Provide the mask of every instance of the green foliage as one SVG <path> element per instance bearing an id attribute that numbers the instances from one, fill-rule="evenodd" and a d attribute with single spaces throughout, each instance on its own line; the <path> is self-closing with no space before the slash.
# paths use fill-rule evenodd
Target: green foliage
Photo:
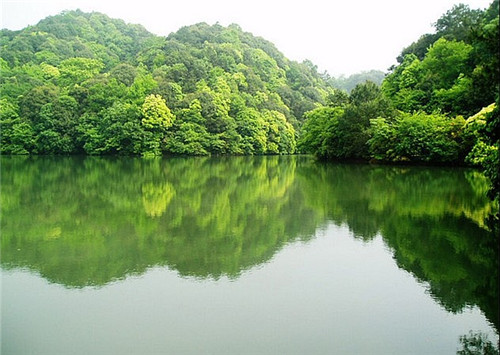
<path id="1" fill-rule="evenodd" d="M 58 88 L 52 85 L 44 85 L 35 87 L 26 93 L 21 99 L 19 103 L 20 109 L 19 113 L 21 117 L 35 124 L 38 122 L 41 108 L 45 105 L 52 102 L 56 100 L 60 92 Z"/>
<path id="2" fill-rule="evenodd" d="M 474 28 L 476 28 L 480 21 L 483 15 L 482 10 L 474 9 L 470 9 L 469 6 L 463 4 L 459 4 L 454 6 L 437 20 L 434 26 L 438 35 L 445 38 L 460 41 L 465 41 L 469 40 L 470 35 Z"/>
<path id="3" fill-rule="evenodd" d="M 385 95 L 390 98 L 396 108 L 407 112 L 423 110 L 430 114 L 437 109 L 447 113 L 467 115 L 471 110 L 472 81 L 471 77 L 472 73 L 469 62 L 473 47 L 462 42 L 450 41 L 440 37 L 428 50 L 422 61 L 413 54 L 407 55 L 399 66 L 394 69 L 392 73 L 388 75 L 382 86 Z"/>
<path id="4" fill-rule="evenodd" d="M 395 143 L 394 139 L 399 135 L 393 124 L 388 123 L 385 118 L 377 118 L 371 120 L 371 130 L 372 132 L 371 137 L 368 141 L 369 149 L 371 156 L 377 160 L 382 161 L 397 161 L 401 159 L 395 154 Z"/>
<path id="5" fill-rule="evenodd" d="M 500 98 L 498 95 L 497 98 L 496 103 L 493 109 L 485 114 L 485 125 L 481 132 L 484 136 L 484 144 L 491 155 L 484 154 L 486 153 L 479 154 L 482 158 L 479 162 L 482 166 L 486 175 L 491 181 L 490 196 L 498 201 L 500 200 L 500 156 L 499 152 L 500 146 L 499 140 L 500 120 L 500 112 L 499 108 L 500 102 Z M 497 215 L 496 219 L 499 220 L 500 216 Z"/>
<path id="6" fill-rule="evenodd" d="M 76 116 L 77 102 L 73 97 L 69 96 L 61 95 L 52 102 L 48 103 L 41 107 L 38 117 L 33 126 L 36 136 L 36 147 L 38 154 L 69 154 L 75 151 L 75 140 Z"/>
<path id="7" fill-rule="evenodd" d="M 349 95 L 346 91 L 338 89 L 334 89 L 332 93 L 329 94 L 326 100 L 327 102 L 327 106 L 334 107 L 345 107 L 349 102 Z"/>
<path id="8" fill-rule="evenodd" d="M 97 75 L 103 67 L 103 63 L 98 60 L 94 59 L 82 58 L 71 58 L 62 61 L 58 66 L 59 76 L 58 81 L 61 86 L 72 86 L 76 84 L 80 84 L 89 79 Z"/>
<path id="9" fill-rule="evenodd" d="M 491 195 L 498 198 L 499 184 L 498 134 L 500 121 L 498 111 L 491 102 L 498 101 L 499 84 L 498 29 L 498 0 L 494 0 L 487 11 L 471 10 L 465 5 L 456 5 L 436 22 L 436 33 L 423 35 L 419 41 L 404 49 L 398 60 L 400 64 L 391 68 L 390 72 L 383 81 L 380 89 L 373 83 L 358 85 L 348 94 L 338 90 L 331 91 L 326 100 L 328 107 L 316 108 L 305 114 L 307 120 L 302 127 L 298 145 L 300 150 L 328 159 L 372 159 L 388 162 L 405 162 L 435 164 L 468 164 L 482 167 L 492 183 Z M 334 81 L 325 74 L 328 81 Z M 462 117 L 470 117 L 466 122 Z"/>
<path id="10" fill-rule="evenodd" d="M 384 93 L 392 102 L 397 109 L 409 112 L 422 110 L 430 114 L 437 110 L 454 115 L 470 116 L 494 102 L 499 91 L 499 53 L 498 40 L 500 34 L 498 26 L 498 0 L 494 0 L 488 10 L 472 10 L 464 4 L 455 6 L 438 20 L 435 25 L 437 33 L 422 36 L 420 40 L 404 50 L 398 60 L 400 64 L 392 68 L 392 72 L 387 76 L 382 85 Z"/>
<path id="11" fill-rule="evenodd" d="M 480 25 L 472 32 L 472 41 L 474 45 L 474 50 L 472 54 L 475 62 L 477 63 L 472 76 L 473 91 L 472 100 L 476 107 L 484 107 L 498 100 L 498 95 L 500 91 L 500 46 L 498 38 L 500 38 L 499 17 L 499 0 L 494 0 L 490 7 L 485 13 Z"/>
<path id="12" fill-rule="evenodd" d="M 295 152 L 297 132 L 302 124 L 304 113 L 322 104 L 333 90 L 311 62 L 298 63 L 288 60 L 271 43 L 242 31 L 236 24 L 226 27 L 202 23 L 183 28 L 165 38 L 148 33 L 142 27 L 111 19 L 99 13 L 86 14 L 80 11 L 68 11 L 56 16 L 46 18 L 36 25 L 17 32 L 1 31 L 0 88 L 2 95 L 15 107 L 16 119 L 3 121 L 2 152 L 12 154 L 186 154 L 289 154 Z"/>
<path id="13" fill-rule="evenodd" d="M 406 47 L 397 58 L 399 63 L 402 63 L 406 55 L 413 54 L 422 61 L 428 50 L 438 39 L 442 38 L 453 41 L 461 41 L 470 42 L 472 32 L 476 30 L 484 14 L 481 10 L 470 9 L 469 5 L 458 4 L 441 16 L 434 24 L 436 33 L 422 35 L 419 40 Z"/>
<path id="14" fill-rule="evenodd" d="M 167 106 L 165 100 L 159 95 L 155 95 L 153 94 L 146 97 L 144 102 L 142 106 L 142 112 L 143 116 L 142 123 L 145 128 L 154 131 L 164 131 L 169 128 L 172 124 L 174 117 Z"/>
<path id="15" fill-rule="evenodd" d="M 321 158 L 325 158 L 329 157 L 329 143 L 331 139 L 333 139 L 338 123 L 339 118 L 343 115 L 344 111 L 338 107 L 322 107 L 306 113 L 306 120 L 303 127 L 303 132 L 298 143 L 299 149 L 304 152 L 313 153 Z"/>
<path id="16" fill-rule="evenodd" d="M 495 111 L 496 104 L 492 104 L 466 120 L 464 134 L 472 147 L 469 154 L 465 158 L 466 162 L 470 163 L 477 166 L 481 166 L 485 165 L 486 161 L 493 158 L 496 154 L 493 152 L 498 148 L 488 143 L 490 142 L 486 134 L 486 119 L 488 115 Z"/>
<path id="17" fill-rule="evenodd" d="M 499 174 L 500 166 L 498 154 L 500 123 L 498 111 L 500 86 L 499 40 L 500 36 L 499 21 L 499 0 L 494 0 L 486 11 L 471 10 L 465 5 L 457 5 L 440 18 L 435 25 L 437 33 L 422 36 L 420 40 L 404 50 L 398 60 L 401 65 L 394 67 L 382 84 L 383 91 L 397 109 L 408 112 L 426 111 L 429 115 L 437 111 L 456 116 L 470 117 L 461 132 L 457 131 L 453 140 L 462 148 L 455 163 L 465 163 L 480 166 L 491 180 L 490 196 L 494 199 L 499 199 L 500 184 Z M 398 160 L 394 150 L 395 146 L 389 140 L 396 135 L 393 127 L 381 120 L 374 123 L 375 136 L 371 138 L 371 150 L 377 159 Z M 496 109 L 490 104 L 496 101 Z M 442 130 L 453 132 L 451 128 Z M 427 139 L 434 140 L 431 134 Z M 441 160 L 445 157 L 439 154 Z M 450 151 L 454 149 L 444 149 Z"/>
<path id="18" fill-rule="evenodd" d="M 473 47 L 463 42 L 449 41 L 443 38 L 439 38 L 428 50 L 421 64 L 425 79 L 423 80 L 431 81 L 431 84 L 434 89 L 447 88 L 451 87 L 456 81 L 460 74 L 467 74 L 468 67 L 467 62 Z"/>
<path id="19" fill-rule="evenodd" d="M 402 63 L 405 60 L 406 56 L 411 55 L 421 60 L 424 58 L 427 52 L 428 48 L 432 46 L 432 45 L 440 36 L 436 34 L 423 34 L 418 40 L 402 50 L 401 54 L 397 58 L 398 63 Z"/>
<path id="20" fill-rule="evenodd" d="M 302 131 L 302 136 L 299 142 L 299 146 L 303 150 L 314 154 L 321 158 L 334 159 L 365 159 L 369 158 L 367 141 L 370 137 L 370 120 L 382 116 L 389 117 L 393 115 L 389 102 L 384 98 L 380 89 L 376 84 L 368 81 L 355 87 L 348 97 L 338 92 L 331 96 L 329 102 L 330 107 L 319 108 L 305 115 L 308 119 L 304 124 Z"/>
<path id="21" fill-rule="evenodd" d="M 265 123 L 263 119 L 255 109 L 250 108 L 245 110 L 240 111 L 236 117 L 237 127 L 237 133 L 241 136 L 242 146 L 241 144 L 242 149 L 245 154 L 263 154 L 265 151 L 266 137 L 264 129 Z"/>
<path id="22" fill-rule="evenodd" d="M 131 86 L 134 82 L 135 79 L 137 75 L 137 69 L 133 66 L 129 64 L 125 63 L 121 63 L 113 68 L 109 73 L 111 77 L 116 79 L 118 82 L 122 83 L 127 86 Z"/>
<path id="23" fill-rule="evenodd" d="M 145 131 L 144 141 L 144 145 L 147 146 L 146 151 L 142 154 L 153 155 L 161 155 L 161 145 L 163 144 L 167 130 L 172 124 L 174 117 L 167 106 L 164 99 L 159 95 L 152 94 L 146 97 L 142 107 L 142 115 L 143 117 L 141 121 Z"/>
<path id="24" fill-rule="evenodd" d="M 396 162 L 400 161 L 434 163 L 451 163 L 459 160 L 460 150 L 460 135 L 464 122 L 463 118 L 450 119 L 444 115 L 436 114 L 427 114 L 420 112 L 413 114 L 402 113 L 392 121 L 388 122 L 383 118 L 372 120 L 372 137 L 368 142 L 371 155 L 377 159 Z"/>
<path id="25" fill-rule="evenodd" d="M 96 114 L 92 113 L 87 113 L 82 116 L 77 127 L 78 135 L 77 141 L 82 147 L 86 154 L 94 155 L 107 154 L 136 155 L 141 153 L 144 149 L 143 147 L 146 134 L 141 124 L 142 113 L 140 107 L 131 103 L 116 102 L 112 105 Z"/>
<path id="26" fill-rule="evenodd" d="M 31 125 L 27 122 L 20 119 L 18 112 L 18 107 L 7 98 L 2 98 L 0 101 L 0 149 L 1 147 L 0 153 L 5 154 L 28 154 L 30 150 L 34 148 L 34 133 Z"/>

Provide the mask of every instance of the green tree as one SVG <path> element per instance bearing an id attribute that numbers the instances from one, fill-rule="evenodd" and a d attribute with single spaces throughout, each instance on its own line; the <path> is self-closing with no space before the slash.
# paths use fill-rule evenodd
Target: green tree
<path id="1" fill-rule="evenodd" d="M 89 79 L 95 76 L 100 72 L 104 65 L 101 61 L 95 59 L 83 58 L 77 58 L 73 58 L 67 59 L 61 62 L 58 67 L 60 74 L 58 81 L 61 86 L 71 86 L 75 84 L 80 84 Z"/>
<path id="2" fill-rule="evenodd" d="M 248 108 L 239 112 L 236 118 L 237 128 L 237 132 L 241 137 L 241 148 L 244 154 L 264 154 L 266 150 L 267 138 L 265 128 L 265 121 L 258 111 L 252 108 Z"/>
<path id="3" fill-rule="evenodd" d="M 459 163 L 461 156 L 461 140 L 462 130 L 465 122 L 462 117 L 451 119 L 444 115 L 436 114 L 427 114 L 421 112 L 413 114 L 402 113 L 391 122 L 381 119 L 372 120 L 372 136 L 368 142 L 370 152 L 375 158 L 387 161 L 401 161 L 435 163 Z"/>
<path id="4" fill-rule="evenodd" d="M 430 93 L 419 85 L 422 82 L 424 73 L 423 72 L 421 62 L 415 54 L 408 54 L 399 66 L 395 68 L 393 72 L 386 77 L 381 86 L 384 95 L 390 99 L 395 108 L 408 112 L 417 111 L 422 109 L 426 106 L 430 99 Z"/>
<path id="5" fill-rule="evenodd" d="M 487 106 L 497 100 L 497 96 L 500 90 L 500 57 L 498 54 L 500 51 L 500 47 L 498 39 L 500 37 L 499 18 L 499 0 L 494 0 L 485 13 L 480 24 L 471 34 L 472 39 L 471 41 L 474 47 L 472 57 L 476 66 L 472 74 L 471 103 L 475 109 L 471 114 L 478 111 L 483 107 Z"/>
<path id="6" fill-rule="evenodd" d="M 313 110 L 311 115 L 306 114 L 307 120 L 312 119 L 311 124 L 306 120 L 302 129 L 302 137 L 298 146 L 321 157 L 340 160 L 347 159 L 368 159 L 369 155 L 367 142 L 370 137 L 370 120 L 379 117 L 392 117 L 393 113 L 390 103 L 384 96 L 380 88 L 374 83 L 368 81 L 363 84 L 359 84 L 352 90 L 347 103 L 339 100 L 338 106 Z"/>
<path id="7" fill-rule="evenodd" d="M 195 99 L 190 104 L 189 108 L 178 111 L 173 127 L 166 140 L 166 148 L 168 152 L 176 154 L 187 155 L 209 155 L 208 145 L 209 145 L 208 133 L 203 125 L 204 119 L 201 113 L 202 109 L 200 102 Z"/>
<path id="8" fill-rule="evenodd" d="M 145 153 L 156 155 L 161 155 L 162 144 L 166 136 L 167 129 L 171 127 L 174 119 L 174 117 L 170 110 L 167 106 L 164 99 L 158 95 L 151 94 L 146 97 L 142 107 L 142 115 L 143 117 L 141 121 L 145 131 L 151 133 L 146 135 L 144 144 L 147 150 Z"/>
<path id="9" fill-rule="evenodd" d="M 455 115 L 470 116 L 492 103 L 498 90 L 499 75 L 498 54 L 498 0 L 494 0 L 488 10 L 471 10 L 468 6 L 461 4 L 454 7 L 440 18 L 435 25 L 436 33 L 422 36 L 421 41 L 415 43 L 402 53 L 398 60 L 401 64 L 394 67 L 382 85 L 384 92 L 398 109 L 408 112 L 423 110 L 429 114 L 437 110 Z"/>
<path id="10" fill-rule="evenodd" d="M 402 50 L 401 54 L 397 58 L 398 62 L 402 63 L 406 55 L 413 54 L 421 60 L 424 59 L 428 49 L 440 38 L 444 38 L 451 41 L 461 41 L 470 42 L 472 32 L 475 31 L 483 15 L 483 10 L 470 9 L 469 5 L 459 4 L 454 6 L 444 14 L 433 24 L 437 33 L 426 34 L 422 35 L 418 40 Z"/>
<path id="11" fill-rule="evenodd" d="M 339 120 L 336 130 L 336 139 L 330 141 L 330 149 L 335 159 L 368 159 L 369 157 L 367 141 L 370 137 L 370 119 L 380 117 L 393 117 L 392 109 L 390 104 L 384 96 L 380 88 L 375 84 L 371 82 L 366 82 L 363 84 L 358 84 L 352 91 L 349 98 L 349 103 L 344 110 L 344 114 Z"/>
<path id="12" fill-rule="evenodd" d="M 78 107 L 76 100 L 72 96 L 62 95 L 50 103 L 47 103 L 41 108 L 38 120 L 34 127 L 37 137 L 36 145 L 38 153 L 47 154 L 68 154 L 76 152 L 75 141 L 76 132 L 75 132 Z"/>
<path id="13" fill-rule="evenodd" d="M 101 111 L 97 114 L 93 113 L 87 113 L 82 116 L 78 128 L 78 140 L 87 154 L 96 155 L 106 154 L 135 155 L 141 154 L 144 149 L 144 141 L 145 131 L 141 123 L 142 115 L 141 108 L 132 103 L 123 102 L 117 101 L 110 107 Z"/>
<path id="14" fill-rule="evenodd" d="M 439 38 L 429 49 L 421 65 L 424 72 L 424 81 L 430 82 L 433 89 L 450 88 L 459 77 L 460 74 L 470 74 L 467 62 L 470 56 L 473 47 L 463 42 L 449 41 L 443 38 Z"/>
<path id="15" fill-rule="evenodd" d="M 145 128 L 154 131 L 163 132 L 171 126 L 174 119 L 174 117 L 170 110 L 167 106 L 165 101 L 160 95 L 151 94 L 146 97 L 144 102 L 142 106 L 142 112 L 143 116 L 142 123 Z"/>
<path id="16" fill-rule="evenodd" d="M 137 71 L 135 67 L 127 63 L 122 63 L 112 68 L 111 72 L 110 70 L 110 76 L 120 82 L 127 86 L 131 86 L 133 83 L 137 74 Z"/>
<path id="17" fill-rule="evenodd" d="M 302 128 L 302 133 L 298 143 L 299 152 L 300 151 L 308 153 L 312 153 L 321 158 L 327 158 L 331 157 L 331 141 L 335 140 L 340 117 L 342 117 L 344 113 L 343 109 L 339 107 L 321 107 L 306 113 L 306 119 Z"/>
<path id="18" fill-rule="evenodd" d="M 345 107 L 349 102 L 349 95 L 346 91 L 338 89 L 334 89 L 327 97 L 326 100 L 327 106 L 336 107 Z"/>
<path id="19" fill-rule="evenodd" d="M 29 123 L 25 120 L 21 120 L 18 113 L 18 109 L 14 103 L 8 98 L 0 98 L 0 149 L 1 154 L 28 154 L 33 151 L 35 142 L 33 129 Z"/>
<path id="20" fill-rule="evenodd" d="M 142 104 L 146 96 L 150 95 L 157 86 L 158 85 L 151 74 L 147 70 L 144 66 L 139 66 L 137 69 L 137 75 L 134 80 L 133 84 L 128 88 L 128 98 L 138 104 Z"/>
<path id="21" fill-rule="evenodd" d="M 59 95 L 60 91 L 58 87 L 51 85 L 45 85 L 41 86 L 38 86 L 32 89 L 23 96 L 19 104 L 20 114 L 21 117 L 25 118 L 34 124 L 37 124 L 38 122 L 40 111 L 43 106 L 56 100 Z"/>
<path id="22" fill-rule="evenodd" d="M 471 32 L 476 29 L 481 20 L 483 14 L 483 10 L 471 9 L 468 5 L 462 4 L 454 5 L 454 6 L 439 18 L 434 25 L 435 28 L 438 35 L 449 40 L 462 41 L 469 41 L 470 39 Z"/>

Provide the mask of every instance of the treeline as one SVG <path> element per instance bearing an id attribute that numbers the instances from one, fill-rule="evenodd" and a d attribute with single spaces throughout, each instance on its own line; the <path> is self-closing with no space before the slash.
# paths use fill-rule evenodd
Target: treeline
<path id="1" fill-rule="evenodd" d="M 288 60 L 269 42 L 242 31 L 236 24 L 225 27 L 201 23 L 181 29 L 165 38 L 153 35 L 140 26 L 127 24 L 98 13 L 71 11 L 42 20 L 39 24 L 17 31 L 0 31 L 1 154 L 80 154 L 101 155 L 108 154 L 141 155 L 179 154 L 194 155 L 225 154 L 288 154 L 296 152 L 296 138 L 304 113 L 323 103 L 332 89 L 321 77 L 311 62 L 298 63 Z"/>
<path id="2" fill-rule="evenodd" d="M 349 95 L 339 90 L 328 96 L 327 104 L 306 113 L 306 118 L 299 143 L 300 150 L 312 153 L 321 158 L 337 160 L 375 160 L 389 162 L 425 163 L 434 164 L 470 164 L 484 167 L 489 177 L 494 181 L 496 192 L 499 191 L 498 169 L 499 95 L 499 1 L 495 0 L 487 10 L 472 10 L 466 5 L 456 5 L 435 23 L 436 33 L 424 35 L 416 42 L 404 49 L 398 58 L 399 64 L 392 68 L 380 86 L 367 82 L 356 86 Z"/>

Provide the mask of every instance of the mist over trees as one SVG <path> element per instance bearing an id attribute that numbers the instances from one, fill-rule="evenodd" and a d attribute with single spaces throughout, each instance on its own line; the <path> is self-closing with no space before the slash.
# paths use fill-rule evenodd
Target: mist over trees
<path id="1" fill-rule="evenodd" d="M 337 77 L 332 77 L 325 73 L 324 76 L 326 81 L 333 87 L 337 89 L 343 90 L 349 93 L 359 84 L 363 84 L 367 81 L 370 81 L 380 86 L 384 79 L 386 74 L 379 70 L 371 70 L 369 71 L 362 71 L 364 72 L 348 75 L 350 76 L 341 75 Z"/>

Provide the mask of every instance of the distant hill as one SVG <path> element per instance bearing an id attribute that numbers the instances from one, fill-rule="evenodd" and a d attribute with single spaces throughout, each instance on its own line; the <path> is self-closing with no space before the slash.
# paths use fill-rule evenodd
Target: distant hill
<path id="1" fill-rule="evenodd" d="M 386 75 L 384 72 L 377 70 L 371 70 L 369 71 L 364 71 L 360 73 L 353 74 L 347 77 L 342 75 L 336 78 L 334 77 L 330 77 L 326 80 L 330 83 L 329 84 L 338 89 L 344 90 L 349 93 L 359 84 L 365 83 L 366 81 L 370 81 L 380 86 Z"/>

